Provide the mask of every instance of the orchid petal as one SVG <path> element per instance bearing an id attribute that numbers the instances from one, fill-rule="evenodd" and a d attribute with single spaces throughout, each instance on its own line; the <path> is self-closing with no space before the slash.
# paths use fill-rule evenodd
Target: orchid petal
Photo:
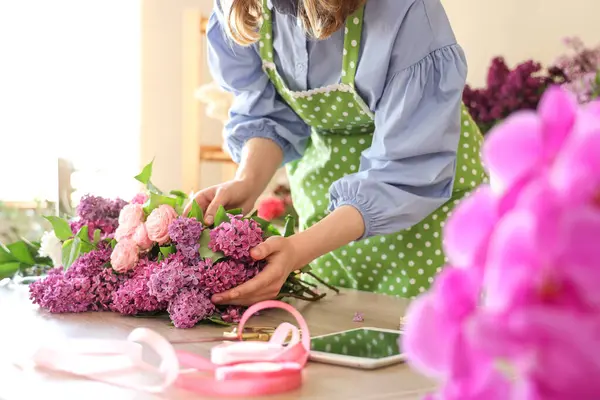
<path id="1" fill-rule="evenodd" d="M 445 253 L 454 266 L 465 268 L 475 267 L 484 260 L 477 259 L 485 252 L 481 249 L 487 246 L 487 241 L 490 234 L 496 221 L 496 200 L 490 188 L 486 186 L 481 186 L 477 191 L 463 201 L 454 211 L 452 215 L 448 220 L 444 229 L 444 243 Z"/>
<path id="2" fill-rule="evenodd" d="M 559 151 L 572 129 L 574 124 L 577 111 L 577 103 L 574 97 L 565 90 L 557 86 L 548 88 L 545 92 L 540 102 L 538 110 L 539 115 L 542 121 L 543 138 L 546 157 L 549 160 L 553 159 Z"/>
<path id="3" fill-rule="evenodd" d="M 483 155 L 484 163 L 489 171 L 490 181 L 494 183 L 494 192 L 503 193 L 523 177 L 531 173 L 542 161 L 543 152 L 542 133 L 542 123 L 535 113 L 527 112 L 519 112 L 510 117 L 502 124 L 493 129 L 488 135 L 483 148 Z"/>

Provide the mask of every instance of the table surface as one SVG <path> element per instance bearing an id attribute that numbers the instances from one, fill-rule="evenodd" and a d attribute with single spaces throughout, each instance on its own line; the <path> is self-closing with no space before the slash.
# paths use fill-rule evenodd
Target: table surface
<path id="1" fill-rule="evenodd" d="M 187 340 L 205 336 L 220 335 L 229 328 L 205 325 L 186 330 L 175 329 L 164 320 L 127 317 L 112 313 L 96 313 L 53 315 L 41 310 L 29 302 L 26 288 L 22 286 L 0 287 L 0 400 L 35 399 L 41 398 L 70 400 L 75 399 L 133 399 L 137 400 L 164 399 L 176 400 L 199 399 L 199 396 L 175 389 L 159 396 L 136 392 L 104 384 L 53 372 L 37 370 L 24 372 L 12 364 L 16 354 L 23 355 L 35 348 L 37 343 L 55 338 L 98 338 L 125 339 L 131 330 L 138 327 L 146 327 L 156 331 L 171 341 Z M 309 362 L 305 372 L 304 384 L 300 390 L 283 395 L 271 396 L 267 399 L 346 400 L 419 399 L 434 387 L 434 383 L 413 371 L 405 364 L 372 371 L 366 371 Z M 344 291 L 340 295 L 331 294 L 318 303 L 293 303 L 306 317 L 312 336 L 365 326 L 396 329 L 408 303 L 404 300 L 364 292 Z M 280 310 L 271 310 L 251 319 L 249 326 L 274 326 L 283 321 L 293 322 L 293 317 Z M 208 357 L 210 348 L 216 343 L 181 345 L 176 347 Z M 353 323 L 353 314 L 358 311 L 365 314 L 365 323 Z"/>

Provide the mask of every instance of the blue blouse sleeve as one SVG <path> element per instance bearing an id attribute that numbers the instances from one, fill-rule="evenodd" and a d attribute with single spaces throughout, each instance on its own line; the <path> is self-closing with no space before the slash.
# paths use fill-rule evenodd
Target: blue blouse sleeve
<path id="1" fill-rule="evenodd" d="M 245 47 L 239 46 L 226 36 L 223 17 L 218 0 L 216 0 L 213 13 L 210 18 L 207 30 L 209 68 L 214 80 L 225 90 L 234 94 L 234 99 L 230 112 L 230 117 L 224 132 L 226 144 L 234 161 L 239 162 L 243 146 L 247 140 L 258 137 L 271 139 L 280 146 L 284 154 L 284 163 L 297 159 L 303 154 L 311 130 L 280 97 L 262 68 L 262 62 L 255 46 Z"/>
<path id="2" fill-rule="evenodd" d="M 363 152 L 359 171 L 334 183 L 330 190 L 331 201 L 330 210 L 346 205 L 355 206 L 361 213 L 365 223 L 365 237 L 397 232 L 415 225 L 450 199 L 454 180 L 456 155 L 461 132 L 460 125 L 460 108 L 467 70 L 464 54 L 458 45 L 451 45 L 434 51 L 417 63 L 391 76 L 375 112 L 376 129 L 371 147 Z"/>

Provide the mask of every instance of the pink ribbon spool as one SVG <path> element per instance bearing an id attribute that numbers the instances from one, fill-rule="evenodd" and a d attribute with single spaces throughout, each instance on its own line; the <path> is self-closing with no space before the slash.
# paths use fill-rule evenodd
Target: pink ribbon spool
<path id="1" fill-rule="evenodd" d="M 302 331 L 302 336 L 296 326 L 283 322 L 275 331 L 269 342 L 243 342 L 225 343 L 212 348 L 210 360 L 188 352 L 176 351 L 164 337 L 149 329 L 139 328 L 131 332 L 126 341 L 112 340 L 78 339 L 62 343 L 53 343 L 38 349 L 31 360 L 35 366 L 68 373 L 135 390 L 156 393 L 163 392 L 173 385 L 205 396 L 226 397 L 249 397 L 281 393 L 297 389 L 302 383 L 302 371 L 308 359 L 310 348 L 310 334 L 305 320 L 297 310 L 288 304 L 277 301 L 267 301 L 252 306 L 245 312 L 239 325 L 240 335 L 249 318 L 257 312 L 269 308 L 279 308 L 290 312 L 296 319 Z M 138 384 L 128 380 L 126 375 L 141 371 L 151 373 L 158 378 L 155 384 Z M 142 360 L 142 345 L 146 345 L 158 354 L 161 361 L 158 367 L 148 364 Z M 285 342 L 291 332 L 291 339 L 286 347 Z"/>

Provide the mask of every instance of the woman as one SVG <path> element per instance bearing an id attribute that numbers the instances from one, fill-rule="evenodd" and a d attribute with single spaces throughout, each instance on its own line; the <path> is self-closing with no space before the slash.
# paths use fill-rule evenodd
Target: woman
<path id="1" fill-rule="evenodd" d="M 198 192 L 196 197 L 210 224 L 218 205 L 249 211 L 280 165 L 287 165 L 295 205 L 300 216 L 301 232 L 293 237 L 272 239 L 253 250 L 254 259 L 269 261 L 263 273 L 242 286 L 214 297 L 215 303 L 248 304 L 275 297 L 289 273 L 309 263 L 327 282 L 338 286 L 407 297 L 426 291 L 444 262 L 441 237 L 442 226 L 450 210 L 485 177 L 478 157 L 482 136 L 460 102 L 467 72 L 465 57 L 454 36 L 440 0 L 217 0 L 208 28 L 210 68 L 217 83 L 236 96 L 225 131 L 228 148 L 240 166 L 235 180 Z"/>

